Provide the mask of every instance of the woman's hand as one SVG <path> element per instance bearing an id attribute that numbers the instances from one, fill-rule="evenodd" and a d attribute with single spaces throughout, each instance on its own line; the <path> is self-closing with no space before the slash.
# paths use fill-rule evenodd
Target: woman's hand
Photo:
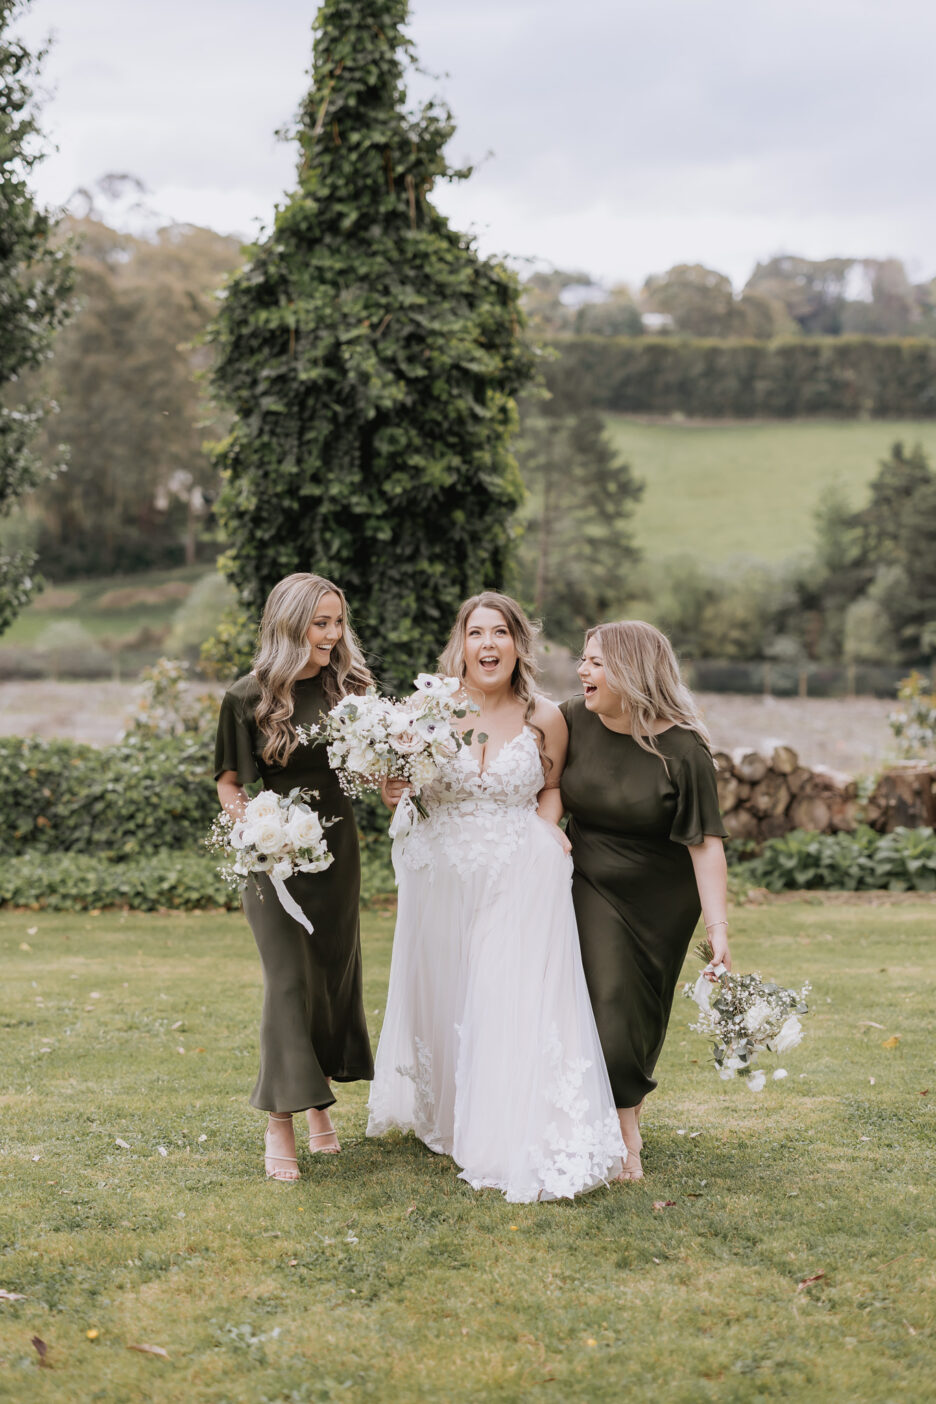
<path id="1" fill-rule="evenodd" d="M 708 979 L 714 982 L 718 978 L 714 970 L 722 964 L 729 972 L 732 965 L 728 939 L 727 923 L 719 923 L 706 932 L 713 952 L 712 959 L 703 972 Z"/>
<path id="2" fill-rule="evenodd" d="M 384 803 L 391 809 L 395 809 L 405 794 L 409 792 L 410 786 L 408 782 L 399 778 L 386 778 L 381 781 L 380 788 L 380 793 Z"/>
<path id="3" fill-rule="evenodd" d="M 571 844 L 565 832 L 556 824 L 545 819 L 540 815 L 547 827 L 551 836 L 566 855 L 571 854 Z"/>

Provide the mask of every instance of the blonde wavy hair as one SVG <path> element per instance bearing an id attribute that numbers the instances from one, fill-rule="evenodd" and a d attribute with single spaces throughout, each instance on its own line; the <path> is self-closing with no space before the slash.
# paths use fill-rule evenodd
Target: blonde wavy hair
<path id="1" fill-rule="evenodd" d="M 512 597 L 493 591 L 485 591 L 466 600 L 460 607 L 447 643 L 438 661 L 438 667 L 444 675 L 464 679 L 466 673 L 465 640 L 470 617 L 477 608 L 487 608 L 498 612 L 504 620 L 517 654 L 511 678 L 513 693 L 523 706 L 524 725 L 530 725 L 537 736 L 544 765 L 548 769 L 548 761 L 543 752 L 544 736 L 540 728 L 532 724 L 531 719 L 536 706 L 537 696 L 535 684 L 537 669 L 534 652 L 535 640 L 540 631 L 540 624 L 530 620 L 521 607 Z"/>
<path id="2" fill-rule="evenodd" d="M 712 742 L 694 697 L 682 680 L 677 659 L 669 639 L 655 627 L 643 621 L 620 621 L 595 626 L 586 633 L 586 643 L 596 637 L 601 647 L 605 675 L 612 690 L 620 696 L 622 713 L 628 716 L 634 741 L 644 749 L 658 756 L 666 764 L 653 731 L 654 724 L 663 721 L 694 732 L 711 755 Z"/>
<path id="3" fill-rule="evenodd" d="M 298 572 L 283 578 L 270 592 L 263 611 L 253 669 L 262 693 L 255 714 L 258 728 L 268 737 L 261 756 L 266 763 L 283 766 L 298 743 L 291 719 L 294 708 L 293 683 L 309 662 L 308 632 L 325 596 L 330 593 L 337 596 L 341 605 L 341 636 L 322 672 L 326 703 L 330 708 L 349 693 L 362 694 L 373 680 L 349 621 L 347 605 L 343 592 L 334 583 L 313 573 Z"/>

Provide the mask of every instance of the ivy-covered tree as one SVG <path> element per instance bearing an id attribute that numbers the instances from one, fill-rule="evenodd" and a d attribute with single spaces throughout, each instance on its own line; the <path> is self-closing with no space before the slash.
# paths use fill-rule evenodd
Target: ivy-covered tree
<path id="1" fill-rule="evenodd" d="M 232 548 L 225 562 L 249 618 L 254 620 L 275 581 L 294 570 L 313 570 L 335 579 L 347 592 L 364 644 L 375 656 L 379 675 L 392 687 L 408 684 L 413 669 L 433 661 L 464 595 L 503 581 L 522 484 L 508 446 L 515 422 L 514 395 L 534 374 L 534 353 L 524 339 L 517 279 L 499 262 L 479 257 L 468 237 L 452 229 L 430 200 L 435 182 L 469 174 L 449 168 L 443 150 L 454 129 L 449 113 L 430 104 L 413 114 L 407 111 L 403 74 L 412 49 L 403 31 L 407 0 L 324 0 L 315 27 L 312 87 L 299 112 L 297 135 L 301 150 L 297 188 L 277 211 L 270 235 L 250 250 L 248 261 L 232 278 L 212 332 L 215 394 L 235 413 L 232 430 L 216 449 L 225 480 L 218 514 Z"/>
<path id="2" fill-rule="evenodd" d="M 10 30 L 27 6 L 29 0 L 0 0 L 0 517 L 9 514 L 18 500 L 43 474 L 31 444 L 47 407 L 38 392 L 26 396 L 21 379 L 38 370 L 48 356 L 53 333 L 68 313 L 72 274 L 67 252 L 55 240 L 55 218 L 36 203 L 30 189 L 30 174 L 43 155 L 32 84 L 44 53 L 30 51 Z M 34 556 L 28 552 L 7 553 L 0 549 L 0 634 L 6 629 L 37 587 L 31 576 Z"/>

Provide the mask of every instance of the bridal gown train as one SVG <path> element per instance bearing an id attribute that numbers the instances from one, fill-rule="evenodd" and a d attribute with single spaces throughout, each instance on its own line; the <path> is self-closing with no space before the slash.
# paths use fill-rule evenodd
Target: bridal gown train
<path id="1" fill-rule="evenodd" d="M 512 1203 L 571 1197 L 598 1187 L 618 1174 L 626 1155 L 585 982 L 571 897 L 572 864 L 535 810 L 544 772 L 533 730 L 526 726 L 482 772 L 468 747 L 463 747 L 421 796 L 429 812 L 393 843 L 399 902 L 387 1005 L 369 1103 L 368 1135 L 377 1136 L 394 1127 L 413 1131 L 431 1150 L 451 1155 L 473 1188 L 498 1187 Z"/>

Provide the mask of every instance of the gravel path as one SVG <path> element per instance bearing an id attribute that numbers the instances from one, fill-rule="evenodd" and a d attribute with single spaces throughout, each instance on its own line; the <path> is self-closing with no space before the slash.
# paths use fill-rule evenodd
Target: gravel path
<path id="1" fill-rule="evenodd" d="M 782 739 L 793 746 L 807 765 L 824 764 L 856 775 L 872 771 L 891 755 L 893 738 L 886 721 L 894 703 L 874 698 L 834 699 L 763 698 L 731 694 L 702 693 L 698 696 L 717 747 L 759 746 L 768 738 Z M 113 682 L 23 682 L 0 682 L 0 734 L 74 738 L 102 745 L 116 740 L 132 710 L 139 689 L 133 684 Z M 204 684 L 197 690 L 222 692 L 218 685 Z"/>

